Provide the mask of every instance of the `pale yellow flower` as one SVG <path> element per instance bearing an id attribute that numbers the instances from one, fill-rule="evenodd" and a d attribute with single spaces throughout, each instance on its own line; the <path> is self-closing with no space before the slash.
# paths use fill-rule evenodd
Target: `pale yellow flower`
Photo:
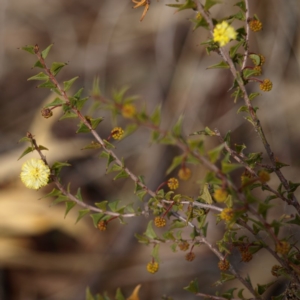
<path id="1" fill-rule="evenodd" d="M 214 29 L 213 36 L 213 38 L 214 42 L 218 42 L 220 46 L 221 47 L 225 46 L 231 40 L 235 40 L 237 36 L 237 33 L 234 28 L 225 21 L 224 21 L 221 23 L 216 25 Z"/>
<path id="2" fill-rule="evenodd" d="M 25 185 L 28 188 L 32 189 L 36 189 L 36 190 L 48 184 L 48 182 L 50 174 L 50 170 L 48 166 L 42 161 L 44 160 L 32 158 L 24 163 L 22 166 L 21 175 L 20 173 L 21 180 Z"/>

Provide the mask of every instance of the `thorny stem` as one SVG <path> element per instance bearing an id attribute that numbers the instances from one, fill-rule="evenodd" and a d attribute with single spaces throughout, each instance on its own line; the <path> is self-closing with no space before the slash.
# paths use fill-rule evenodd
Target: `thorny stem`
<path id="1" fill-rule="evenodd" d="M 250 115 L 251 121 L 253 125 L 255 130 L 259 136 L 263 144 L 266 151 L 271 162 L 274 167 L 274 171 L 281 182 L 286 191 L 289 192 L 290 188 L 289 184 L 287 180 L 282 173 L 276 166 L 276 160 L 273 152 L 269 143 L 268 142 L 259 119 L 258 118 L 249 98 L 249 97 L 242 79 L 240 77 L 239 73 L 236 68 L 232 60 L 227 52 L 221 46 L 219 49 L 219 53 L 227 64 L 229 65 L 231 72 L 236 80 L 242 92 L 245 103 L 247 106 Z M 208 24 L 210 29 L 210 32 L 213 36 L 213 32 L 214 26 L 212 20 L 209 15 L 204 9 L 202 5 L 199 0 L 194 0 L 198 10 L 205 19 Z M 291 193 L 290 205 L 293 205 L 296 210 L 300 215 L 300 205 L 297 199 L 293 193 Z M 248 9 L 249 12 L 249 6 Z"/>
<path id="2" fill-rule="evenodd" d="M 256 179 L 259 181 L 260 180 L 259 177 L 255 171 L 245 162 L 244 163 L 243 157 L 238 154 L 237 152 L 230 148 L 226 141 L 224 145 L 226 150 L 238 163 L 239 163 Z M 275 190 L 271 188 L 268 184 L 264 183 L 262 183 L 262 187 L 267 190 L 271 192 L 279 198 L 286 202 L 290 205 L 292 205 L 291 200 L 285 197 L 281 194 L 279 193 Z M 224 140 L 221 135 L 219 131 L 216 128 L 214 131 L 218 137 L 219 137 L 221 142 L 224 142 Z"/>
<path id="3" fill-rule="evenodd" d="M 76 202 L 79 205 L 92 211 L 93 211 L 106 214 L 106 215 L 110 215 L 114 217 L 136 217 L 137 215 L 138 214 L 130 213 L 126 213 L 122 214 L 109 211 L 105 211 L 103 210 L 87 204 L 81 201 L 76 197 L 65 189 L 58 179 L 55 175 L 51 174 L 51 178 L 59 190 L 72 201 Z M 41 151 L 38 146 L 35 139 L 34 139 L 32 134 L 28 132 L 27 134 L 28 138 L 30 138 L 35 149 L 39 154 L 45 164 L 49 166 L 45 156 Z"/>
<path id="4" fill-rule="evenodd" d="M 108 149 L 106 145 L 103 140 L 91 126 L 91 125 L 81 113 L 77 108 L 71 106 L 69 99 L 66 93 L 62 88 L 55 77 L 51 72 L 47 66 L 39 50 L 38 45 L 35 45 L 35 52 L 39 60 L 43 66 L 46 73 L 54 84 L 66 102 L 66 104 L 70 106 L 73 112 L 76 113 L 79 118 L 90 130 L 95 139 L 97 140 L 104 150 L 104 151 L 110 155 L 115 159 L 114 162 L 121 166 L 124 170 L 134 182 L 144 189 L 150 196 L 155 197 L 156 193 L 148 188 L 147 186 L 140 181 L 138 177 L 131 172 L 127 167 L 123 166 L 122 161 L 118 157 L 112 150 Z M 56 185 L 60 190 L 62 192 L 73 201 L 80 205 L 88 208 L 92 210 L 97 211 L 97 209 L 84 203 L 68 192 L 59 182 L 57 178 L 53 178 Z M 233 275 L 256 297 L 257 295 L 251 284 L 244 279 L 235 269 L 230 263 L 230 270 Z M 201 241 L 221 260 L 225 259 L 221 252 L 203 237 L 200 237 Z M 197 158 L 207 167 L 212 171 L 218 174 L 221 174 L 218 168 L 213 164 L 201 155 L 197 155 Z M 178 219 L 186 223 L 200 234 L 199 230 L 192 222 L 188 221 L 177 212 L 171 211 L 172 215 Z M 114 216 L 120 216 L 120 214 L 104 212 L 108 214 Z M 131 216 L 133 214 L 127 214 Z M 100 212 L 103 212 L 101 209 Z"/>

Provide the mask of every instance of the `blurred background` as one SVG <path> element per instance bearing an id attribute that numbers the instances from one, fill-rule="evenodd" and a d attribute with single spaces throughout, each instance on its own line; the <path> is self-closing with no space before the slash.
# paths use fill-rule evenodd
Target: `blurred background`
<path id="1" fill-rule="evenodd" d="M 18 48 L 27 45 L 39 44 L 41 50 L 54 43 L 47 62 L 58 61 L 69 63 L 57 77 L 61 82 L 79 75 L 74 91 L 84 86 L 86 95 L 90 95 L 93 79 L 98 75 L 102 93 L 110 98 L 112 90 L 130 86 L 128 94 L 140 96 L 139 109 L 145 104 L 149 113 L 162 102 L 163 117 L 162 128 L 169 129 L 181 114 L 185 116 L 184 133 L 188 134 L 205 127 L 218 128 L 224 136 L 231 129 L 233 143 L 246 144 L 249 152 L 265 152 L 254 130 L 237 111 L 242 102 L 234 103 L 229 90 L 233 80 L 228 70 L 205 70 L 211 65 L 220 62 L 220 57 L 213 53 L 209 57 L 201 44 L 210 37 L 204 29 L 194 30 L 190 19 L 195 17 L 195 13 L 189 10 L 178 13 L 164 4 L 178 3 L 171 0 L 153 1 L 143 22 L 138 22 L 144 8 L 133 9 L 131 0 L 0 0 L 0 199 L 0 300 L 51 300 L 84 299 L 85 289 L 88 285 L 94 293 L 107 291 L 111 297 L 120 286 L 127 298 L 137 284 L 141 284 L 140 298 L 144 300 L 159 299 L 164 295 L 177 299 L 195 299 L 196 297 L 181 289 L 196 277 L 203 293 L 215 293 L 212 283 L 219 279 L 217 260 L 203 245 L 195 249 L 196 258 L 192 264 L 184 259 L 185 253 L 171 251 L 169 245 L 162 245 L 160 253 L 161 261 L 159 273 L 153 275 L 146 272 L 146 265 L 151 259 L 152 248 L 139 244 L 134 237 L 134 233 L 142 234 L 149 219 L 142 217 L 127 220 L 125 227 L 113 222 L 108 231 L 100 232 L 93 227 L 90 217 L 85 217 L 75 226 L 76 208 L 64 219 L 64 205 L 51 206 L 51 199 L 39 199 L 52 190 L 51 185 L 37 191 L 27 190 L 19 180 L 21 164 L 34 154 L 16 161 L 27 145 L 17 143 L 29 131 L 49 150 L 46 154 L 49 162 L 66 161 L 73 165 L 62 172 L 62 179 L 65 184 L 72 182 L 71 189 L 75 192 L 80 187 L 85 201 L 89 203 L 120 199 L 126 204 L 137 200 L 133 193 L 134 186 L 130 179 L 113 181 L 113 174 L 105 175 L 105 160 L 99 159 L 97 151 L 85 151 L 79 150 L 93 139 L 87 135 L 75 135 L 76 122 L 58 122 L 59 114 L 56 110 L 52 119 L 43 119 L 40 114 L 41 107 L 53 97 L 49 90 L 36 89 L 37 82 L 26 80 L 41 70 L 31 70 L 36 58 Z M 259 106 L 259 116 L 275 155 L 279 160 L 292 165 L 284 170 L 284 174 L 293 182 L 299 181 L 300 151 L 299 92 L 300 41 L 299 34 L 299 0 L 257 1 L 250 2 L 251 15 L 255 12 L 263 22 L 263 31 L 250 36 L 250 52 L 262 53 L 266 58 L 262 78 L 270 78 L 274 85 L 273 90 L 255 99 L 255 105 Z M 154 190 L 166 179 L 165 173 L 173 157 L 181 153 L 177 148 L 150 144 L 149 132 L 141 128 L 133 135 L 117 144 L 117 153 L 125 158 L 126 164 L 135 173 L 145 175 L 147 185 Z M 261 284 L 270 280 L 270 269 L 274 261 L 266 259 L 262 253 L 245 266 L 237 258 L 233 261 L 244 275 L 249 274 Z M 205 168 L 192 168 L 193 175 L 190 181 L 181 184 L 179 192 L 197 197 L 200 187 L 199 182 L 205 174 Z M 225 0 L 223 4 L 214 7 L 211 12 L 217 19 L 238 11 L 231 6 L 237 1 Z M 223 227 L 214 225 L 215 216 L 211 214 L 211 224 L 208 231 L 210 240 L 214 242 L 221 234 Z M 111 129 L 111 120 L 106 112 L 98 112 L 106 118 L 98 131 L 105 137 Z M 276 208 L 273 215 L 294 212 L 284 205 Z M 258 84 L 252 83 L 247 86 L 249 91 L 258 92 Z M 207 149 L 217 145 L 217 140 L 207 139 Z M 276 177 L 270 182 L 276 189 Z M 242 24 L 235 22 L 236 28 Z"/>

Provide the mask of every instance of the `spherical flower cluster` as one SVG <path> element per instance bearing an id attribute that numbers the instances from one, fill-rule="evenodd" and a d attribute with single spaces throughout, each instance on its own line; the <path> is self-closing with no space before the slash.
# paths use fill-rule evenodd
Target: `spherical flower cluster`
<path id="1" fill-rule="evenodd" d="M 194 252 L 190 252 L 186 254 L 185 259 L 188 261 L 193 261 L 195 259 L 195 255 Z"/>
<path id="2" fill-rule="evenodd" d="M 253 257 L 252 253 L 250 253 L 247 249 L 246 251 L 242 251 L 241 254 L 241 258 L 243 262 L 247 262 L 251 261 Z"/>
<path id="3" fill-rule="evenodd" d="M 107 223 L 108 224 L 106 220 L 101 220 L 103 221 L 99 221 L 97 225 L 97 228 L 101 231 L 106 231 L 107 227 Z"/>
<path id="4" fill-rule="evenodd" d="M 230 267 L 229 261 L 225 259 L 224 260 L 220 260 L 218 263 L 218 268 L 222 271 L 227 271 Z"/>
<path id="5" fill-rule="evenodd" d="M 259 54 L 260 60 L 260 65 L 262 66 L 265 62 L 265 57 L 261 54 Z"/>
<path id="6" fill-rule="evenodd" d="M 256 66 L 252 69 L 256 71 L 255 75 L 258 76 L 260 76 L 262 74 L 262 70 L 261 66 Z"/>
<path id="7" fill-rule="evenodd" d="M 220 46 L 221 47 L 225 46 L 231 40 L 235 40 L 237 36 L 237 33 L 234 28 L 225 21 L 224 21 L 221 23 L 216 25 L 215 29 L 214 27 L 213 38 L 214 42 L 218 42 Z"/>
<path id="8" fill-rule="evenodd" d="M 122 114 L 124 118 L 133 118 L 136 113 L 136 107 L 132 104 L 125 104 L 122 108 Z"/>
<path id="9" fill-rule="evenodd" d="M 270 180 L 270 173 L 265 170 L 261 170 L 258 174 L 259 178 L 262 183 L 266 183 L 267 182 Z"/>
<path id="10" fill-rule="evenodd" d="M 262 24 L 259 20 L 255 19 L 252 19 L 249 23 L 249 27 L 252 31 L 257 32 L 261 30 L 262 30 Z"/>
<path id="11" fill-rule="evenodd" d="M 291 247 L 289 243 L 286 241 L 279 241 L 281 242 L 277 243 L 276 248 L 276 252 L 280 254 L 284 255 L 288 253 Z"/>
<path id="12" fill-rule="evenodd" d="M 155 226 L 159 228 L 162 227 L 164 227 L 166 224 L 166 220 L 162 217 L 155 217 L 154 222 Z"/>
<path id="13" fill-rule="evenodd" d="M 51 109 L 47 108 L 43 108 L 41 111 L 41 115 L 45 118 L 48 118 L 52 117 L 53 113 Z"/>
<path id="14" fill-rule="evenodd" d="M 280 274 L 280 270 L 282 270 L 282 267 L 279 265 L 274 265 L 271 270 L 272 275 L 276 277 L 278 277 L 282 274 Z"/>
<path id="15" fill-rule="evenodd" d="M 114 139 L 119 140 L 123 137 L 124 133 L 124 130 L 120 127 L 116 127 L 111 131 L 111 135 Z"/>
<path id="16" fill-rule="evenodd" d="M 267 92 L 271 90 L 273 85 L 271 81 L 268 79 L 264 79 L 262 83 L 260 85 L 260 89 L 263 91 Z"/>
<path id="17" fill-rule="evenodd" d="M 156 262 L 149 262 L 147 265 L 147 270 L 148 272 L 153 274 L 157 272 L 159 269 L 159 264 Z"/>
<path id="18" fill-rule="evenodd" d="M 39 159 L 32 158 L 24 163 L 22 167 L 20 176 L 21 180 L 25 185 L 27 188 L 34 189 L 38 190 L 40 188 L 47 185 L 49 180 L 50 172 L 50 168 L 45 164 L 43 160 Z"/>
<path id="19" fill-rule="evenodd" d="M 183 251 L 187 251 L 188 250 L 190 245 L 189 244 L 187 241 L 182 241 L 182 242 L 178 244 L 180 250 Z"/>
<path id="20" fill-rule="evenodd" d="M 167 181 L 168 187 L 172 190 L 174 190 L 178 188 L 179 187 L 179 183 L 177 179 L 175 178 L 171 178 Z"/>
<path id="21" fill-rule="evenodd" d="M 220 188 L 216 190 L 215 191 L 213 195 L 216 201 L 220 203 L 221 202 L 225 202 L 225 199 L 226 201 L 228 195 L 227 191 L 221 188 Z"/>
<path id="22" fill-rule="evenodd" d="M 178 173 L 178 177 L 182 180 L 188 180 L 190 178 L 191 174 L 191 170 L 188 168 L 184 167 L 180 169 Z"/>
<path id="23" fill-rule="evenodd" d="M 232 208 L 224 208 L 221 213 L 220 216 L 221 219 L 226 221 L 229 222 L 233 220 L 234 218 L 234 212 Z"/>

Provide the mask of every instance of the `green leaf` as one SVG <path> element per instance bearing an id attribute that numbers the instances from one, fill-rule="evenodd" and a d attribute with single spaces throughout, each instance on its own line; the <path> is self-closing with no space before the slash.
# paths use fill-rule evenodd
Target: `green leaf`
<path id="1" fill-rule="evenodd" d="M 220 63 L 212 65 L 206 68 L 209 69 L 214 69 L 218 68 L 225 69 L 229 69 L 229 66 L 226 62 L 222 61 Z"/>
<path id="2" fill-rule="evenodd" d="M 33 147 L 29 147 L 27 148 L 26 148 L 18 159 L 19 160 L 23 157 L 29 153 L 34 151 L 36 149 Z"/>
<path id="3" fill-rule="evenodd" d="M 38 60 L 38 62 L 37 60 L 33 66 L 34 67 L 36 67 L 44 69 L 44 65 Z"/>
<path id="4" fill-rule="evenodd" d="M 271 282 L 267 284 L 263 285 L 257 284 L 257 286 L 256 290 L 259 295 L 260 295 L 264 294 L 266 290 L 276 282 L 277 281 L 272 281 L 274 282 Z"/>
<path id="5" fill-rule="evenodd" d="M 249 153 L 246 160 L 245 160 L 252 169 L 257 163 L 261 163 L 262 159 L 262 153 Z"/>
<path id="6" fill-rule="evenodd" d="M 114 180 L 116 180 L 122 178 L 128 178 L 129 176 L 125 170 L 123 170 L 117 174 L 113 179 Z"/>
<path id="7" fill-rule="evenodd" d="M 88 209 L 83 209 L 78 211 L 78 216 L 75 223 L 76 224 L 87 214 L 91 211 Z"/>
<path id="8" fill-rule="evenodd" d="M 128 91 L 129 87 L 127 86 L 122 87 L 119 91 L 115 91 L 115 89 L 113 92 L 113 99 L 114 99 L 116 103 L 121 103 L 125 94 Z"/>
<path id="9" fill-rule="evenodd" d="M 220 280 L 222 284 L 225 282 L 230 281 L 236 278 L 235 275 L 225 273 L 221 273 L 221 280 Z"/>
<path id="10" fill-rule="evenodd" d="M 155 260 L 156 261 L 159 263 L 160 262 L 159 255 L 159 244 L 156 244 L 153 248 L 152 252 L 152 256 Z"/>
<path id="11" fill-rule="evenodd" d="M 48 80 L 49 79 L 49 75 L 48 77 L 45 73 L 41 72 L 27 79 L 27 81 L 34 80 L 43 80 L 41 81 L 45 80 Z"/>
<path id="12" fill-rule="evenodd" d="M 241 2 L 237 2 L 234 6 L 236 6 L 240 8 L 243 12 L 244 12 L 248 11 L 246 9 L 245 1 L 239 1 Z"/>
<path id="13" fill-rule="evenodd" d="M 69 118 L 77 118 L 78 116 L 76 113 L 70 110 L 66 110 L 68 111 L 65 111 L 62 117 L 61 116 L 59 120 L 61 120 Z"/>
<path id="14" fill-rule="evenodd" d="M 118 200 L 110 202 L 109 201 L 108 205 L 111 210 L 111 211 L 116 212 L 119 210 L 118 206 L 120 201 Z"/>
<path id="15" fill-rule="evenodd" d="M 242 41 L 240 41 L 240 42 L 230 48 L 230 57 L 233 58 L 236 54 L 238 50 L 240 47 L 241 46 L 242 46 L 244 42 Z"/>
<path id="16" fill-rule="evenodd" d="M 95 119 L 91 119 L 91 125 L 92 129 L 96 129 L 96 128 L 100 122 L 101 123 L 103 120 L 104 119 L 100 117 L 100 118 Z"/>
<path id="17" fill-rule="evenodd" d="M 249 57 L 256 66 L 260 66 L 261 64 L 261 57 L 259 55 L 255 54 L 250 54 Z"/>
<path id="18" fill-rule="evenodd" d="M 229 173 L 237 169 L 242 167 L 242 165 L 241 164 L 231 163 L 226 162 L 222 161 L 222 172 L 225 174 Z"/>
<path id="19" fill-rule="evenodd" d="M 59 190 L 55 188 L 54 188 L 51 192 L 41 198 L 41 199 L 43 198 L 52 197 L 56 197 L 63 194 L 62 193 L 60 190 Z"/>
<path id="20" fill-rule="evenodd" d="M 66 103 L 64 102 L 66 101 L 64 101 L 58 97 L 56 97 L 53 101 L 43 107 L 45 107 L 58 106 Z"/>
<path id="21" fill-rule="evenodd" d="M 208 184 L 206 183 L 205 183 L 202 191 L 201 196 L 200 194 L 202 200 L 206 203 L 208 204 L 212 204 L 213 202 L 211 195 L 208 188 Z"/>
<path id="22" fill-rule="evenodd" d="M 104 211 L 104 213 L 107 209 L 107 207 L 108 201 L 106 200 L 104 200 L 100 202 L 96 202 L 95 205 L 96 206 L 100 209 Z"/>
<path id="23" fill-rule="evenodd" d="M 65 219 L 67 215 L 74 206 L 76 206 L 76 202 L 72 201 L 68 201 L 64 203 L 66 203 L 66 208 L 64 217 Z"/>
<path id="24" fill-rule="evenodd" d="M 67 81 L 65 81 L 63 82 L 64 86 L 64 90 L 65 92 L 69 90 L 73 84 L 79 77 L 77 77 L 79 76 L 75 77 Z"/>
<path id="25" fill-rule="evenodd" d="M 31 139 L 26 136 L 22 138 L 17 142 L 21 143 L 19 142 L 31 142 Z"/>
<path id="26" fill-rule="evenodd" d="M 95 300 L 88 286 L 86 289 L 86 291 L 85 300 Z"/>
<path id="27" fill-rule="evenodd" d="M 239 12 L 233 15 L 232 18 L 242 21 L 245 21 L 246 20 L 245 13 L 241 11 L 239 11 Z"/>
<path id="28" fill-rule="evenodd" d="M 184 290 L 186 290 L 192 293 L 197 293 L 201 290 L 199 290 L 199 286 L 197 278 L 196 279 L 191 281 L 187 287 L 184 287 Z"/>
<path id="29" fill-rule="evenodd" d="M 214 131 L 207 127 L 204 128 L 206 129 L 198 131 L 191 134 L 190 135 L 190 136 L 195 135 L 205 135 L 210 136 L 214 136 L 217 134 Z"/>
<path id="30" fill-rule="evenodd" d="M 173 128 L 173 134 L 177 137 L 181 137 L 182 125 L 183 119 L 183 115 L 179 115 L 181 116 L 179 117 L 177 122 L 176 123 Z"/>
<path id="31" fill-rule="evenodd" d="M 211 162 L 214 163 L 219 159 L 221 153 L 224 148 L 224 143 L 220 145 L 213 149 L 208 152 L 209 157 Z"/>
<path id="32" fill-rule="evenodd" d="M 36 47 L 32 45 L 28 45 L 21 48 L 21 49 L 30 53 L 31 54 L 35 54 L 34 48 Z"/>
<path id="33" fill-rule="evenodd" d="M 101 148 L 101 144 L 95 141 L 92 141 L 92 142 L 82 148 L 81 150 L 95 149 L 99 149 Z"/>
<path id="34" fill-rule="evenodd" d="M 177 12 L 187 9 L 191 9 L 196 10 L 197 8 L 197 7 L 194 1 L 192 0 L 185 0 L 187 1 L 183 4 L 167 4 L 167 6 L 172 7 L 178 8 L 177 11 Z"/>
<path id="35" fill-rule="evenodd" d="M 244 69 L 243 72 L 243 78 L 247 79 L 248 78 L 252 76 L 257 76 L 257 70 L 253 69 Z"/>
<path id="36" fill-rule="evenodd" d="M 217 4 L 221 3 L 221 1 L 211 0 L 206 0 L 204 7 L 204 10 L 208 11 L 210 8 Z"/>
<path id="37" fill-rule="evenodd" d="M 174 220 L 172 224 L 169 229 L 170 230 L 172 230 L 176 228 L 183 228 L 187 226 L 186 222 L 185 222 L 178 220 Z"/>
<path id="38" fill-rule="evenodd" d="M 45 58 L 46 60 L 47 55 L 48 57 L 49 52 L 53 45 L 54 44 L 50 44 L 47 48 L 42 51 L 41 54 L 44 60 Z"/>
<path id="39" fill-rule="evenodd" d="M 78 129 L 76 132 L 77 133 L 85 133 L 90 132 L 90 129 L 86 126 L 88 125 L 86 125 L 82 122 L 81 121 L 78 125 L 79 128 Z"/>
<path id="40" fill-rule="evenodd" d="M 55 76 L 60 72 L 63 67 L 67 65 L 67 63 L 57 62 L 53 62 L 50 69 L 50 72 Z"/>
<path id="41" fill-rule="evenodd" d="M 260 93 L 251 93 L 249 96 L 249 100 L 251 101 L 252 100 L 256 97 L 260 95 Z"/>
<path id="42" fill-rule="evenodd" d="M 87 97 L 80 99 L 75 102 L 74 106 L 79 110 L 81 110 L 86 102 L 89 98 Z"/>
<path id="43" fill-rule="evenodd" d="M 49 80 L 45 82 L 39 85 L 38 84 L 38 88 L 48 88 L 53 89 L 51 88 L 56 88 L 56 84 L 55 84 Z"/>
<path id="44" fill-rule="evenodd" d="M 184 158 L 183 155 L 178 156 L 174 157 L 171 165 L 167 170 L 166 173 L 166 175 L 169 175 L 177 166 L 181 164 Z"/>
<path id="45" fill-rule="evenodd" d="M 105 215 L 102 213 L 93 213 L 95 214 L 90 214 L 91 217 L 93 221 L 93 223 L 96 229 L 99 222 Z"/>
<path id="46" fill-rule="evenodd" d="M 226 298 L 227 299 L 232 299 L 234 295 L 234 291 L 238 288 L 232 288 L 228 290 L 223 293 L 222 292 L 222 297 Z"/>
<path id="47" fill-rule="evenodd" d="M 144 233 L 148 238 L 153 239 L 157 238 L 157 236 L 155 232 L 152 227 L 153 220 L 152 222 L 152 220 L 150 221 L 149 222 L 147 226 L 146 232 Z"/>
<path id="48" fill-rule="evenodd" d="M 121 291 L 119 287 L 116 292 L 116 294 L 115 299 L 118 300 L 126 300 Z"/>
<path id="49" fill-rule="evenodd" d="M 150 118 L 152 122 L 155 126 L 158 126 L 160 124 L 161 118 L 161 105 L 158 105 L 155 109 L 153 113 Z"/>
<path id="50" fill-rule="evenodd" d="M 294 219 L 291 220 L 286 222 L 286 223 L 290 224 L 294 224 L 300 226 L 300 216 L 297 214 L 296 214 Z"/>

